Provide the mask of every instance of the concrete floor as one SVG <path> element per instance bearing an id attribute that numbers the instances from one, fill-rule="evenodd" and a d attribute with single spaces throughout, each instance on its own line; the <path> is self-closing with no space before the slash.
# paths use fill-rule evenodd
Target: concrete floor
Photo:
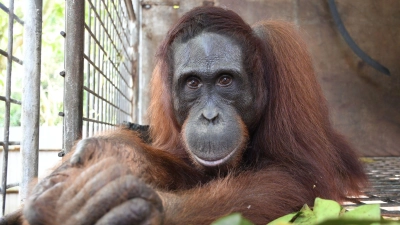
<path id="1" fill-rule="evenodd" d="M 334 23 L 328 7 L 327 1 L 315 0 L 215 0 L 215 5 L 225 7 L 235 11 L 251 24 L 257 21 L 267 19 L 278 19 L 292 22 L 299 27 L 304 38 L 308 44 L 319 80 L 329 104 L 333 125 L 350 140 L 363 156 L 400 156 L 400 0 L 384 0 L 380 1 L 370 0 L 336 0 L 338 10 L 347 29 L 355 41 L 366 53 L 389 69 L 392 75 L 387 76 L 378 72 L 358 58 L 347 45 L 339 33 Z M 180 9 L 172 9 L 171 1 L 159 0 L 157 5 L 153 4 L 150 9 L 142 9 L 142 63 L 142 76 L 139 81 L 143 83 L 143 90 L 148 90 L 148 84 L 154 64 L 153 59 L 158 45 L 170 27 L 179 17 L 192 8 L 204 4 L 199 0 L 174 1 L 180 3 Z M 148 99 L 145 92 L 144 111 L 148 104 Z"/>

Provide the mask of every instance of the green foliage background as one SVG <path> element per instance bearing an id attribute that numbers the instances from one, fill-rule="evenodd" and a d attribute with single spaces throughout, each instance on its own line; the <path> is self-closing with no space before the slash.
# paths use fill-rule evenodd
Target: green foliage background
<path id="1" fill-rule="evenodd" d="M 63 79 L 58 73 L 64 69 L 64 38 L 59 34 L 64 28 L 65 21 L 64 14 L 65 0 L 44 0 L 43 5 L 42 42 L 42 54 L 40 100 L 41 104 L 40 109 L 40 125 L 54 126 L 62 123 L 62 118 L 58 116 L 58 112 L 62 111 L 63 91 Z M 21 101 L 22 93 L 23 66 L 14 62 L 12 68 L 11 98 Z M 23 60 L 23 26 L 14 20 L 13 41 L 13 55 Z M 7 52 L 8 48 L 8 14 L 0 9 L 0 49 Z M 6 84 L 6 72 L 7 58 L 0 54 L 0 95 L 5 96 Z M 21 122 L 21 106 L 13 104 L 11 104 L 11 109 L 10 126 L 20 126 Z M 23 14 L 24 10 L 24 0 L 15 0 L 14 5 L 14 13 L 24 21 L 30 18 L 25 18 Z M 0 127 L 4 126 L 5 103 L 1 100 L 0 105 Z M 1 3 L 8 7 L 8 0 L 0 0 Z"/>

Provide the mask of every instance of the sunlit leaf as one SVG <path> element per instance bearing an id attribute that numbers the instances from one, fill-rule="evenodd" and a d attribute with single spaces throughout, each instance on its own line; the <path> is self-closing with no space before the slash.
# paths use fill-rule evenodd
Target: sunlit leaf
<path id="1" fill-rule="evenodd" d="M 373 204 L 371 205 L 364 205 L 357 207 L 354 209 L 350 211 L 343 214 L 342 218 L 345 219 L 353 219 L 374 220 L 378 221 L 381 219 L 380 216 L 380 206 L 377 204 Z"/>
<path id="2" fill-rule="evenodd" d="M 316 198 L 314 204 L 314 206 L 313 211 L 316 217 L 316 222 L 319 223 L 324 221 L 328 219 L 331 219 L 338 218 L 341 208 L 340 204 L 335 201 L 318 198 Z"/>
<path id="3" fill-rule="evenodd" d="M 300 213 L 299 215 L 294 222 L 295 224 L 306 225 L 312 225 L 316 224 L 316 219 L 317 219 L 314 213 L 309 207 L 308 205 L 304 205 L 300 211 Z"/>

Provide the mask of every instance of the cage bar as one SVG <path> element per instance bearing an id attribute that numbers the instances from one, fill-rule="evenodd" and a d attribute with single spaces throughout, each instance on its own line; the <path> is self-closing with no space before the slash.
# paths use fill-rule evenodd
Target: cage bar
<path id="1" fill-rule="evenodd" d="M 0 188 L 0 192 L 2 196 L 2 208 L 0 214 L 4 216 L 5 210 L 5 205 L 6 199 L 7 189 L 17 186 L 19 186 L 19 182 L 10 184 L 7 184 L 8 163 L 8 159 L 9 147 L 15 145 L 20 145 L 20 142 L 15 140 L 11 141 L 9 136 L 10 130 L 10 119 L 11 115 L 10 111 L 12 105 L 20 105 L 22 104 L 20 100 L 14 99 L 11 97 L 12 91 L 11 83 L 13 71 L 12 70 L 14 63 L 21 65 L 23 65 L 23 61 L 17 57 L 13 56 L 13 46 L 14 24 L 15 21 L 23 26 L 24 26 L 24 22 L 20 18 L 14 14 L 14 0 L 10 0 L 8 9 L 4 4 L 0 3 L 0 13 L 5 12 L 8 16 L 8 26 L 7 28 L 8 34 L 7 51 L 0 49 L 0 55 L 7 58 L 6 72 L 5 83 L 5 96 L 0 96 L 0 102 L 5 105 L 4 119 L 3 140 L 0 140 L 0 145 L 3 152 L 2 163 L 2 182 Z"/>
<path id="2" fill-rule="evenodd" d="M 5 109 L 4 133 L 3 148 L 3 152 L 2 179 L 2 183 L 1 187 L 2 193 L 2 215 L 4 215 L 5 211 L 6 196 L 7 182 L 8 158 L 9 144 L 9 138 L 10 116 L 10 112 L 11 104 L 10 100 L 11 92 L 11 83 L 12 67 L 13 33 L 14 11 L 14 0 L 10 0 L 9 3 L 8 16 L 9 14 L 8 29 L 8 38 L 7 57 L 6 78 Z"/>
<path id="3" fill-rule="evenodd" d="M 19 197 L 22 203 L 23 203 L 28 193 L 28 188 L 31 181 L 38 176 L 39 139 L 40 98 L 41 57 L 42 27 L 42 20 L 43 0 L 31 0 L 26 1 L 25 14 L 25 18 L 30 18 L 25 22 L 24 31 L 24 68 L 23 91 L 22 96 L 24 101 L 22 105 L 22 116 L 21 120 L 22 130 L 21 152 L 22 166 L 22 174 L 20 186 Z"/>
<path id="4" fill-rule="evenodd" d="M 82 132 L 83 100 L 83 73 L 84 33 L 85 1 L 66 1 L 66 28 L 65 75 L 64 98 L 64 148 L 66 154 L 72 149 L 74 142 L 82 137 Z"/>

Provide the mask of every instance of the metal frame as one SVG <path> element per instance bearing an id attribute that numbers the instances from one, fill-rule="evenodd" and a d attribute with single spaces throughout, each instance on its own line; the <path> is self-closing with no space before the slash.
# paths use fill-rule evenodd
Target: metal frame
<path id="1" fill-rule="evenodd" d="M 0 96 L 0 101 L 5 103 L 5 108 L 4 135 L 4 140 L 0 141 L 0 145 L 3 146 L 3 155 L 2 176 L 1 189 L 0 189 L 2 196 L 2 207 L 1 214 L 3 215 L 5 211 L 6 193 L 6 189 L 19 185 L 17 184 L 7 184 L 8 158 L 9 146 L 14 145 L 19 145 L 20 143 L 16 141 L 12 142 L 9 139 L 10 118 L 10 114 L 11 104 L 21 105 L 21 100 L 11 99 L 11 82 L 13 62 L 17 63 L 21 65 L 23 64 L 22 60 L 17 58 L 18 57 L 13 56 L 13 42 L 14 20 L 24 26 L 24 22 L 14 14 L 14 0 L 9 0 L 9 6 L 8 8 L 4 5 L 0 3 L 0 7 L 4 12 L 8 14 L 9 21 L 8 22 L 8 42 L 7 51 L 1 50 L 0 48 L 0 54 L 7 58 L 6 79 L 6 89 L 5 96 Z"/>
<path id="2" fill-rule="evenodd" d="M 22 174 L 19 195 L 22 204 L 23 203 L 28 194 L 29 185 L 32 180 L 38 176 L 39 139 L 40 98 L 41 51 L 42 39 L 42 20 L 43 0 L 27 0 L 24 13 L 26 18 L 31 18 L 25 21 L 24 30 L 24 69 L 23 92 L 22 96 L 24 101 L 22 105 L 22 116 L 21 120 L 22 130 L 21 152 L 22 166 Z"/>
<path id="3" fill-rule="evenodd" d="M 134 61 L 137 46 L 132 46 L 133 39 L 138 38 L 132 31 L 138 28 L 134 23 L 136 19 L 131 0 L 89 0 L 87 1 L 66 1 L 65 67 L 64 112 L 60 114 L 64 117 L 63 146 L 65 154 L 70 151 L 74 143 L 80 138 L 90 136 L 99 131 L 111 128 L 124 122 L 131 122 L 134 114 L 133 107 L 134 101 L 134 76 L 138 62 Z M 1 190 L 3 196 L 2 213 L 5 209 L 6 189 L 12 187 L 20 185 L 20 196 L 22 203 L 27 195 L 29 182 L 38 175 L 40 82 L 42 14 L 42 0 L 27 0 L 24 14 L 30 20 L 25 23 L 14 14 L 14 0 L 10 0 L 9 9 L 0 3 L 0 8 L 9 15 L 8 38 L 8 51 L 0 50 L 0 54 L 7 58 L 6 95 L 0 97 L 0 101 L 4 102 L 6 107 L 5 117 L 4 140 L 0 142 L 4 149 L 2 174 L 3 174 Z M 12 55 L 14 20 L 24 25 L 24 61 L 24 90 L 23 94 L 24 104 L 19 100 L 11 98 L 11 85 L 12 63 L 23 64 L 22 60 Z M 7 184 L 8 151 L 10 145 L 21 145 L 22 171 L 21 184 Z M 23 141 L 9 141 L 10 113 L 11 104 L 22 105 L 22 117 Z"/>
<path id="4" fill-rule="evenodd" d="M 66 14 L 66 35 L 64 113 L 64 153 L 68 153 L 72 148 L 75 142 L 81 138 L 90 136 L 100 131 L 112 128 L 124 122 L 131 122 L 133 115 L 133 93 L 135 61 L 133 59 L 134 50 L 132 44 L 132 23 L 136 19 L 131 0 L 90 0 L 77 2 L 67 1 Z"/>
<path id="5" fill-rule="evenodd" d="M 82 122 L 83 90 L 83 63 L 84 37 L 84 13 L 85 1 L 66 1 L 66 19 L 65 65 L 64 105 L 64 141 L 63 145 L 66 153 L 70 151 L 75 141 L 82 137 Z"/>
<path id="6" fill-rule="evenodd" d="M 371 186 L 365 190 L 364 196 L 357 198 L 350 198 L 348 202 L 344 204 L 346 208 L 350 209 L 356 206 L 367 204 L 380 204 L 382 213 L 382 216 L 400 218 L 400 157 L 365 157 L 363 160 L 366 172 Z"/>

